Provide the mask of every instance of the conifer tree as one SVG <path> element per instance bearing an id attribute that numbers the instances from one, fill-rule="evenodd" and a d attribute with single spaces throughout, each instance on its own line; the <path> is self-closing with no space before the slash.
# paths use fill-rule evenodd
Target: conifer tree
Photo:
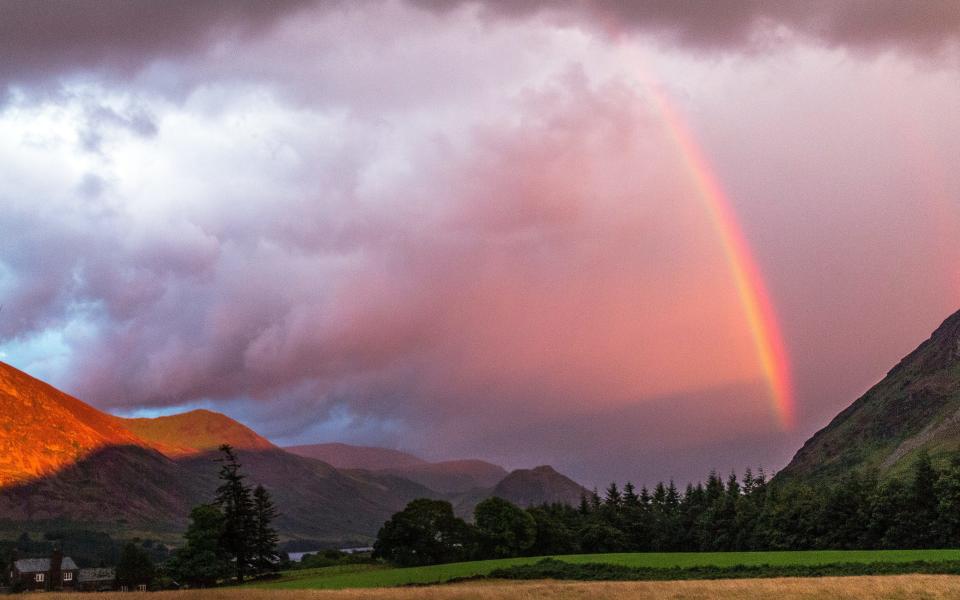
<path id="1" fill-rule="evenodd" d="M 671 478 L 666 490 L 665 502 L 666 510 L 671 513 L 675 513 L 679 507 L 680 503 L 680 495 L 673 480 Z"/>
<path id="2" fill-rule="evenodd" d="M 622 508 L 623 498 L 621 493 L 616 483 L 617 482 L 611 482 L 606 491 L 605 500 L 605 506 L 614 511 L 618 511 Z"/>
<path id="3" fill-rule="evenodd" d="M 624 485 L 623 498 L 623 503 L 625 507 L 635 508 L 640 506 L 640 498 L 636 493 L 634 485 L 629 481 Z"/>
<path id="4" fill-rule="evenodd" d="M 658 482 L 654 489 L 654 492 L 652 498 L 652 504 L 654 508 L 661 512 L 665 512 L 665 508 L 667 504 L 667 492 L 666 488 L 662 482 Z"/>
<path id="5" fill-rule="evenodd" d="M 272 526 L 272 522 L 279 515 L 269 493 L 262 485 L 258 485 L 253 492 L 253 523 L 254 529 L 252 544 L 252 563 L 258 573 L 264 573 L 273 570 L 279 562 L 278 543 L 279 537 L 276 531 Z"/>
<path id="6" fill-rule="evenodd" d="M 744 494 L 747 495 L 751 494 L 753 491 L 757 482 L 755 480 L 751 468 L 747 467 L 744 474 L 741 485 Z"/>
<path id="7" fill-rule="evenodd" d="M 591 493 L 590 501 L 590 505 L 591 511 L 595 513 L 599 512 L 602 505 L 602 501 L 596 488 L 595 487 Z"/>
<path id="8" fill-rule="evenodd" d="M 931 547 L 936 541 L 936 529 L 938 514 L 938 501 L 936 492 L 939 475 L 935 469 L 927 452 L 921 452 L 914 465 L 914 475 L 911 488 L 911 513 L 909 517 L 912 522 L 914 531 L 913 539 L 909 541 L 910 545 L 916 547 Z"/>
<path id="9" fill-rule="evenodd" d="M 640 496 L 640 503 L 643 508 L 647 508 L 651 505 L 652 499 L 650 494 L 646 486 L 642 486 Z"/>
<path id="10" fill-rule="evenodd" d="M 590 506 L 587 499 L 586 495 L 581 495 L 579 507 L 578 511 L 581 516 L 587 516 L 590 512 Z"/>
<path id="11" fill-rule="evenodd" d="M 222 454 L 219 476 L 221 483 L 216 492 L 215 504 L 220 508 L 224 517 L 224 527 L 222 541 L 223 546 L 235 561 L 237 583 L 242 584 L 251 564 L 254 530 L 254 507 L 250 489 L 244 482 L 245 476 L 240 471 L 241 466 L 231 445 L 225 444 L 219 447 Z"/>
<path id="12" fill-rule="evenodd" d="M 725 489 L 722 481 L 715 471 L 711 471 L 708 476 L 706 487 L 705 486 L 706 499 L 708 503 L 712 503 L 719 499 L 724 493 Z"/>

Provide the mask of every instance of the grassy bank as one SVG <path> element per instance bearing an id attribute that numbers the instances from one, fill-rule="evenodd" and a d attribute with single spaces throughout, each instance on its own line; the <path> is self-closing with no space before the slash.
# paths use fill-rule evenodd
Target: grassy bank
<path id="1" fill-rule="evenodd" d="M 830 551 L 762 552 L 676 553 L 639 553 L 572 555 L 555 558 L 574 565 L 600 563 L 634 569 L 667 569 L 757 567 L 766 565 L 795 567 L 881 563 L 888 564 L 925 562 L 929 563 L 960 562 L 960 550 L 896 550 L 892 551 Z M 372 565 L 356 565 L 287 572 L 278 580 L 261 584 L 257 587 L 277 589 L 335 589 L 401 586 L 415 584 L 441 583 L 455 579 L 487 575 L 499 569 L 535 564 L 545 557 L 523 558 L 468 562 L 424 567 L 394 568 Z"/>

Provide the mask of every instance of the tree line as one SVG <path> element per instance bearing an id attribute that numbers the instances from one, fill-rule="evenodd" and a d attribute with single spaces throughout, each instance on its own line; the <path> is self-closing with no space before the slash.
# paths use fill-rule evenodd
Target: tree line
<path id="1" fill-rule="evenodd" d="M 522 509 L 502 499 L 494 497 L 477 504 L 472 525 L 455 516 L 450 502 L 416 499 L 382 526 L 375 544 L 375 555 L 401 565 L 418 565 L 476 559 L 582 553 L 657 551 L 733 551 L 831 549 L 887 549 L 953 547 L 960 545 L 960 459 L 938 469 L 927 454 L 920 453 L 909 470 L 898 477 L 882 478 L 875 473 L 852 472 L 835 483 L 769 482 L 762 471 L 755 474 L 749 468 L 741 478 L 732 473 L 724 479 L 714 472 L 702 483 L 688 485 L 681 491 L 671 482 L 658 484 L 651 490 L 612 482 L 604 492 L 585 495 L 578 506 L 551 504 Z"/>

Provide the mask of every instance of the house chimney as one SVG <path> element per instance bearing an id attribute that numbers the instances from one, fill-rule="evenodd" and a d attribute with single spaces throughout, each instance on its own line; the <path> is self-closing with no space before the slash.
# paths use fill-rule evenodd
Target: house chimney
<path id="1" fill-rule="evenodd" d="M 58 544 L 54 549 L 51 555 L 50 560 L 49 581 L 48 585 L 52 590 L 60 586 L 62 577 L 62 567 L 63 555 L 62 550 Z"/>

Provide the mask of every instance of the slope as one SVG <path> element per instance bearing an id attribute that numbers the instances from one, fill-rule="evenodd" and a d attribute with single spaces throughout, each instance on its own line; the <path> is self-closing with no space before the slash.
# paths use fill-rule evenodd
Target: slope
<path id="1" fill-rule="evenodd" d="M 930 337 L 892 369 L 885 378 L 864 394 L 804 444 L 791 461 L 776 477 L 779 482 L 794 479 L 823 480 L 836 479 L 853 470 L 874 470 L 881 475 L 898 473 L 907 467 L 919 451 L 927 451 L 935 460 L 944 461 L 960 452 L 960 311 L 949 317 Z"/>
<path id="2" fill-rule="evenodd" d="M 120 425 L 111 417 L 0 361 L 0 486 L 25 481 L 51 473 L 74 464 L 99 449 L 113 445 L 143 445 L 142 441 Z"/>

